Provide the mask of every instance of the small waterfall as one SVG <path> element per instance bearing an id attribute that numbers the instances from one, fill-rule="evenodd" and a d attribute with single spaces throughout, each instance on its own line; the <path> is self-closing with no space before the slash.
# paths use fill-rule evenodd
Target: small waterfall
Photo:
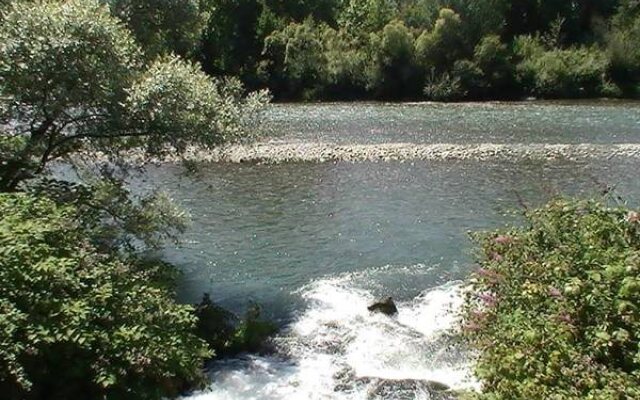
<path id="1" fill-rule="evenodd" d="M 457 311 L 462 303 L 462 282 L 454 282 L 426 291 L 410 301 L 398 303 L 399 315 L 392 317 L 370 313 L 366 306 L 375 299 L 370 292 L 355 285 L 353 274 L 313 282 L 298 291 L 306 302 L 306 308 L 282 335 L 275 340 L 280 354 L 266 357 L 250 356 L 218 362 L 211 373 L 212 385 L 208 390 L 191 396 L 186 400 L 305 399 L 449 399 L 446 392 L 434 390 L 438 386 L 446 385 L 452 389 L 477 388 L 477 384 L 470 376 L 469 358 L 465 351 L 453 345 L 449 338 L 449 331 L 455 324 Z"/>

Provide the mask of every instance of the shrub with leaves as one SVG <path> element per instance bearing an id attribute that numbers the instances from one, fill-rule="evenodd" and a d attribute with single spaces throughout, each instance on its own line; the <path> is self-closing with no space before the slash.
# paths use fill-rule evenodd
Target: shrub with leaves
<path id="1" fill-rule="evenodd" d="M 593 97 L 601 95 L 607 83 L 607 73 L 609 66 L 609 62 L 605 53 L 596 47 L 579 47 L 568 49 L 558 49 L 548 50 L 540 43 L 539 38 L 521 37 L 516 40 L 515 48 L 517 56 L 522 60 L 516 67 L 520 82 L 529 93 L 546 98 L 579 97 Z"/>
<path id="2" fill-rule="evenodd" d="M 11 400 L 92 398 L 123 399 L 155 399 L 175 395 L 187 385 L 202 381 L 202 363 L 210 354 L 206 344 L 195 335 L 196 320 L 192 307 L 175 304 L 167 283 L 166 268 L 154 268 L 135 259 L 123 260 L 111 254 L 101 254 L 92 244 L 77 209 L 72 206 L 58 206 L 51 200 L 20 194 L 0 194 L 0 325 L 0 391 L 2 398 Z"/>
<path id="3" fill-rule="evenodd" d="M 481 234 L 476 237 L 481 247 L 480 267 L 471 282 L 471 289 L 467 295 L 463 321 L 463 335 L 478 352 L 476 372 L 484 387 L 480 399 L 638 399 L 640 393 L 640 214 L 623 207 L 612 207 L 593 201 L 576 201 L 558 200 L 542 208 L 527 213 L 527 226 L 502 232 Z"/>
<path id="4" fill-rule="evenodd" d="M 424 90 L 424 95 L 429 99 L 435 101 L 458 101 L 463 99 L 467 94 L 466 88 L 464 87 L 460 77 L 446 72 L 441 75 L 437 75 L 433 72 L 428 78 Z"/>

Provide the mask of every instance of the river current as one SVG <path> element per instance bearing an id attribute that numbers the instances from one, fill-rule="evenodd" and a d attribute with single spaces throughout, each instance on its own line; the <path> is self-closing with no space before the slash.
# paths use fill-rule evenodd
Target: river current
<path id="1" fill-rule="evenodd" d="M 205 292 L 222 305 L 241 313 L 251 300 L 262 304 L 266 317 L 274 320 L 283 328 L 276 340 L 277 356 L 245 356 L 212 364 L 210 389 L 187 398 L 192 400 L 237 399 L 440 399 L 427 381 L 436 381 L 457 389 L 478 387 L 469 372 L 472 357 L 449 341 L 449 329 L 454 327 L 465 279 L 474 268 L 473 245 L 467 233 L 517 223 L 523 206 L 536 206 L 557 195 L 598 196 L 609 190 L 623 200 L 636 205 L 640 189 L 640 157 L 608 154 L 614 145 L 640 145 L 640 103 L 589 102 L 585 103 L 369 104 L 275 105 L 268 112 L 269 137 L 264 139 L 266 145 L 318 143 L 343 146 L 404 144 L 515 145 L 526 155 L 528 146 L 569 145 L 566 155 L 547 158 L 491 158 L 491 152 L 479 159 L 402 159 L 353 162 L 321 159 L 306 162 L 254 163 L 219 162 L 206 164 L 196 176 L 186 175 L 180 167 L 169 164 L 150 168 L 145 181 L 166 190 L 192 216 L 192 225 L 179 246 L 165 248 L 164 256 L 185 270 L 180 296 L 185 302 L 197 302 Z M 392 295 L 400 308 L 397 318 L 368 313 L 366 306 L 376 297 Z M 572 145 L 599 145 L 597 157 L 572 156 Z"/>

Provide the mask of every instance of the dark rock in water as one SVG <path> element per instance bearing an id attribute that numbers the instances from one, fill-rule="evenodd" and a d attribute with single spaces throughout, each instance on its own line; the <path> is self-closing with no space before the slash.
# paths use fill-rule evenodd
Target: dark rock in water
<path id="1" fill-rule="evenodd" d="M 382 313 L 389 316 L 397 314 L 398 310 L 392 298 L 388 297 L 384 299 L 375 303 L 368 307 L 368 310 L 372 312 L 377 312 Z"/>
<path id="2" fill-rule="evenodd" d="M 202 301 L 195 306 L 195 313 L 198 318 L 198 323 L 196 329 L 196 334 L 208 343 L 211 349 L 219 356 L 226 355 L 227 349 L 227 344 L 233 337 L 235 330 L 235 326 L 238 322 L 238 317 L 225 309 L 214 303 L 211 299 L 209 294 L 204 294 Z"/>
<path id="3" fill-rule="evenodd" d="M 450 391 L 451 389 L 449 386 L 441 382 L 435 381 L 425 381 L 425 382 L 431 389 L 432 390 L 438 392 Z"/>
<path id="4" fill-rule="evenodd" d="M 449 400 L 454 398 L 449 392 L 450 388 L 446 385 L 440 382 L 424 380 L 413 380 L 409 379 L 403 380 L 386 380 L 383 379 L 373 382 L 372 388 L 368 391 L 367 400 L 412 400 L 422 393 L 428 393 L 430 399 Z"/>

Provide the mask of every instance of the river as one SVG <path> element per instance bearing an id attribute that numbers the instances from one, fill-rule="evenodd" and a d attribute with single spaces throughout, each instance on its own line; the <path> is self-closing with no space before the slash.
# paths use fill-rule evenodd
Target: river
<path id="1" fill-rule="evenodd" d="M 165 165 L 148 169 L 147 181 L 163 188 L 192 215 L 192 225 L 179 246 L 166 248 L 164 257 L 182 267 L 185 273 L 180 295 L 184 301 L 197 302 L 205 291 L 227 308 L 240 312 L 253 300 L 263 305 L 266 317 L 276 320 L 283 330 L 278 338 L 279 356 L 246 356 L 212 365 L 210 390 L 192 395 L 189 400 L 240 399 L 357 399 L 436 398 L 427 386 L 400 384 L 400 380 L 434 380 L 458 389 L 478 387 L 469 373 L 470 356 L 449 342 L 448 329 L 454 326 L 464 280 L 474 268 L 473 247 L 467 232 L 497 228 L 518 221 L 522 205 L 535 206 L 557 195 L 598 196 L 610 187 L 615 195 L 635 205 L 640 193 L 639 155 L 612 154 L 615 145 L 640 145 L 640 103 L 612 102 L 537 102 L 533 103 L 433 104 L 359 104 L 273 105 L 268 114 L 270 132 L 264 146 L 313 143 L 325 146 L 392 145 L 505 145 L 520 148 L 515 158 L 493 157 L 490 151 L 481 158 L 403 159 L 352 162 L 320 158 L 309 162 L 251 163 L 220 162 L 205 164 L 196 177 L 185 175 L 178 166 Z M 395 319 L 369 313 L 365 308 L 374 298 L 390 294 L 398 302 L 399 314 Z M 567 145 L 562 156 L 527 157 L 528 149 L 543 145 Z M 582 144 L 598 146 L 598 152 L 588 156 L 576 149 Z"/>

